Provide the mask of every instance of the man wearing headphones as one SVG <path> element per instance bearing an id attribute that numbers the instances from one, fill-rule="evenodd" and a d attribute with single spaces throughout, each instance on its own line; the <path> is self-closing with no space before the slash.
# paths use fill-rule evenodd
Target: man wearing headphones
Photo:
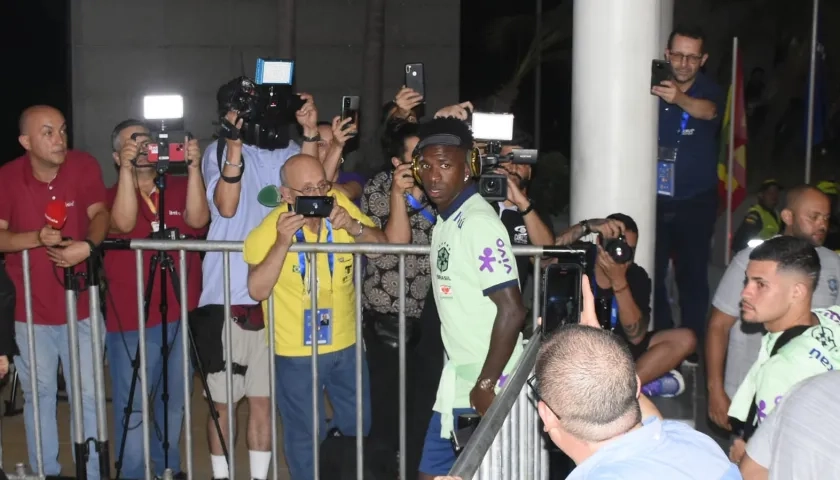
<path id="1" fill-rule="evenodd" d="M 438 213 L 432 237 L 431 253 L 432 287 L 442 326 L 441 332 L 445 349 L 449 360 L 443 370 L 433 414 L 425 440 L 419 478 L 423 480 L 446 474 L 454 463 L 455 457 L 449 438 L 459 415 L 475 413 L 484 414 L 521 354 L 521 331 L 524 323 L 525 309 L 521 298 L 517 265 L 511 250 L 509 236 L 497 213 L 478 192 L 472 178 L 477 173 L 472 162 L 473 136 L 467 124 L 455 118 L 436 118 L 421 126 L 413 160 L 414 172 L 430 200 L 438 206 Z"/>

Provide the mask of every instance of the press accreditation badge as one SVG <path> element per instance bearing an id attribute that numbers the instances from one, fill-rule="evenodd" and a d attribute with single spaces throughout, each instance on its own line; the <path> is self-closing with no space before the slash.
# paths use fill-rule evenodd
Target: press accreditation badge
<path id="1" fill-rule="evenodd" d="M 659 147 L 657 169 L 657 194 L 674 197 L 675 166 L 677 155 L 677 148 Z"/>
<path id="2" fill-rule="evenodd" d="M 332 309 L 318 309 L 316 312 L 317 323 L 314 328 L 317 331 L 318 345 L 331 345 L 333 340 L 332 323 Z M 311 309 L 304 310 L 304 346 L 312 346 L 313 328 L 313 318 Z"/>
<path id="3" fill-rule="evenodd" d="M 151 228 L 153 233 L 158 233 L 160 229 L 160 223 L 157 221 L 152 221 L 151 224 Z"/>

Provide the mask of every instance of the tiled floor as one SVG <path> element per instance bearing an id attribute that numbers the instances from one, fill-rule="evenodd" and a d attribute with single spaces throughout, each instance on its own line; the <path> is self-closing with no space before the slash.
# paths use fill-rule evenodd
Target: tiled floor
<path id="1" fill-rule="evenodd" d="M 191 402 L 193 419 L 191 430 L 193 438 L 193 453 L 194 479 L 210 479 L 212 475 L 206 438 L 206 423 L 208 407 L 201 393 L 201 383 L 196 380 L 194 394 Z M 8 470 L 12 470 L 17 462 L 28 463 L 26 443 L 22 415 L 2 418 L 2 454 L 3 466 Z M 60 461 L 65 475 L 73 475 L 73 462 L 71 445 L 69 404 L 64 401 L 58 403 L 58 419 L 60 447 Z M 239 474 L 237 478 L 248 478 L 248 451 L 245 444 L 244 427 L 247 421 L 248 409 L 247 402 L 243 402 L 237 412 L 237 421 L 242 426 L 235 452 L 235 460 Z M 278 442 L 281 442 L 281 455 L 278 459 L 278 479 L 286 480 L 290 478 L 282 453 L 282 426 L 278 418 Z M 111 464 L 117 459 L 113 457 L 119 439 L 110 438 Z M 109 427 L 114 425 L 114 418 L 110 402 L 107 406 Z M 3 402 L 8 399 L 9 391 L 6 387 L 1 394 Z M 186 451 L 182 441 L 182 452 Z M 109 436 L 114 435 L 109 431 Z"/>

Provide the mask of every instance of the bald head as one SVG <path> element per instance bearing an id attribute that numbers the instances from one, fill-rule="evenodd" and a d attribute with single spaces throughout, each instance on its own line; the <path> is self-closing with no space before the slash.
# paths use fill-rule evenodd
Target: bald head
<path id="1" fill-rule="evenodd" d="M 638 402 L 638 381 L 632 356 L 623 341 L 613 333 L 596 328 L 578 325 L 566 325 L 557 330 L 542 347 L 537 360 L 536 373 L 540 396 L 558 417 L 564 430 L 581 440 L 592 442 L 599 442 L 621 435 L 641 421 L 641 414 Z"/>
<path id="2" fill-rule="evenodd" d="M 802 185 L 789 190 L 786 197 L 786 204 L 781 213 L 781 218 L 786 227 L 785 234 L 808 240 L 814 245 L 821 246 L 827 234 L 831 208 L 829 197 L 816 188 L 808 185 Z"/>
<path id="3" fill-rule="evenodd" d="M 297 196 L 301 195 L 312 196 L 325 195 L 328 188 L 324 168 L 320 161 L 315 157 L 304 154 L 299 154 L 293 156 L 288 159 L 281 169 L 280 173 L 281 189 L 284 199 L 288 203 L 292 203 Z"/>
<path id="4" fill-rule="evenodd" d="M 828 197 L 818 189 L 810 185 L 801 185 L 788 190 L 786 197 L 786 208 L 795 211 L 804 203 L 811 203 L 823 201 L 828 201 Z"/>
<path id="5" fill-rule="evenodd" d="M 31 160 L 41 166 L 49 168 L 56 167 L 64 162 L 67 148 L 67 128 L 63 114 L 58 110 L 49 106 L 39 105 L 27 108 L 21 115 L 19 121 L 20 136 L 19 141 L 22 146 L 28 153 Z"/>
<path id="6" fill-rule="evenodd" d="M 20 135 L 32 135 L 33 128 L 37 131 L 49 120 L 59 120 L 57 127 L 61 127 L 64 123 L 64 118 L 62 113 L 53 107 L 45 105 L 37 105 L 29 107 L 23 111 L 19 118 L 19 131 Z"/>

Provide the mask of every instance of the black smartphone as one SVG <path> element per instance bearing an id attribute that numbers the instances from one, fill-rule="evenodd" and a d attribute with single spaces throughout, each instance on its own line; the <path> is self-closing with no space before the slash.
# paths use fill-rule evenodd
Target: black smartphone
<path id="1" fill-rule="evenodd" d="M 425 91 L 424 68 L 423 63 L 410 63 L 405 65 L 405 74 L 404 85 L 418 93 L 425 99 Z"/>
<path id="2" fill-rule="evenodd" d="M 583 268 L 579 263 L 556 263 L 548 266 L 545 270 L 543 279 L 542 331 L 544 336 L 550 335 L 554 330 L 563 325 L 579 323 L 582 307 L 582 296 L 581 287 Z"/>
<path id="3" fill-rule="evenodd" d="M 294 210 L 296 214 L 302 215 L 306 217 L 314 217 L 327 218 L 332 213 L 334 202 L 334 198 L 329 196 L 300 196 L 296 198 Z"/>
<path id="4" fill-rule="evenodd" d="M 653 59 L 652 63 L 651 76 L 651 87 L 658 86 L 665 80 L 674 80 L 672 66 L 669 61 Z"/>
<path id="5" fill-rule="evenodd" d="M 358 130 L 359 124 L 359 120 L 360 96 L 342 96 L 341 117 L 341 122 L 348 118 L 352 118 L 353 119 L 351 123 L 355 125 Z M 346 130 L 350 124 L 346 124 L 341 130 Z M 356 136 L 355 132 L 352 136 Z"/>

